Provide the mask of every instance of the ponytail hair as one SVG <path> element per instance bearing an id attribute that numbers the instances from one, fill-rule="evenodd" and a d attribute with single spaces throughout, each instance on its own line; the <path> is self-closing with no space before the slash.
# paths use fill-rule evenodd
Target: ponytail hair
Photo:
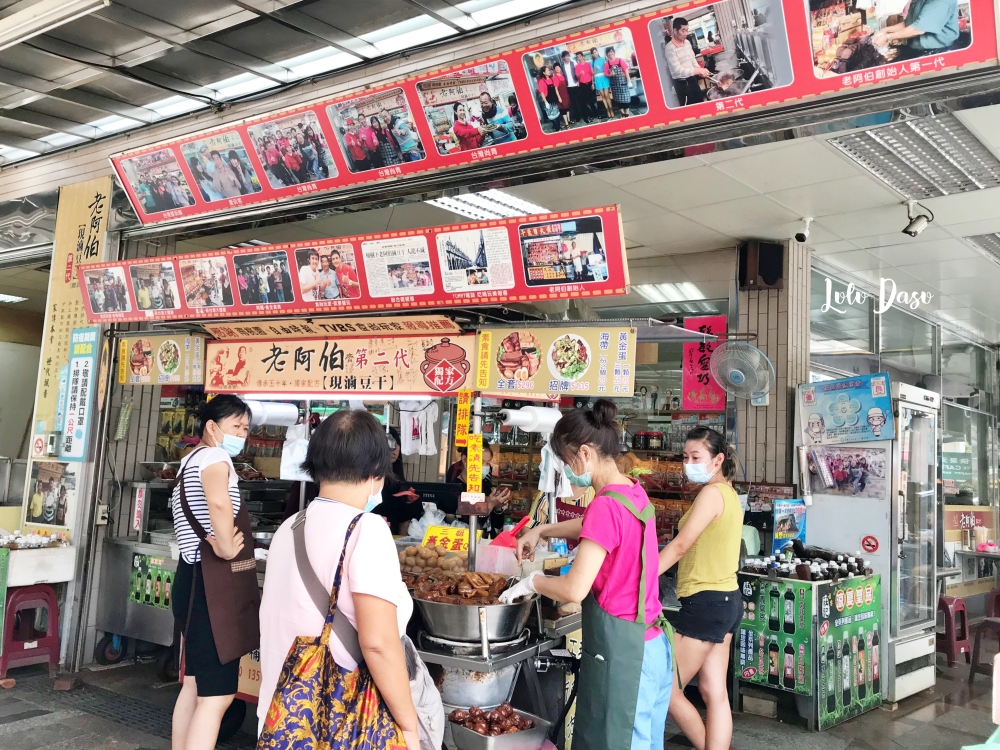
<path id="1" fill-rule="evenodd" d="M 736 456 L 735 449 L 729 444 L 721 433 L 709 427 L 700 426 L 692 429 L 687 433 L 686 441 L 692 441 L 703 442 L 707 447 L 713 459 L 721 453 L 725 456 L 721 469 L 722 475 L 731 482 L 736 476 Z"/>
<path id="2" fill-rule="evenodd" d="M 590 409 L 577 408 L 562 416 L 556 424 L 550 442 L 551 447 L 563 461 L 570 460 L 582 445 L 589 445 L 595 449 L 602 458 L 616 458 L 621 451 L 621 429 L 616 419 L 617 407 L 608 399 L 598 399 Z"/>

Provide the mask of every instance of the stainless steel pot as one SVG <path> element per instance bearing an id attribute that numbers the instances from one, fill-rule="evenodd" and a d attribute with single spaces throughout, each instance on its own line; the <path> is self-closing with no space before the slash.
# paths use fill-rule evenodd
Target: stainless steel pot
<path id="1" fill-rule="evenodd" d="M 451 604 L 429 601 L 418 598 L 413 598 L 421 612 L 427 629 L 431 635 L 450 640 L 473 642 L 482 641 L 480 627 L 480 609 L 485 610 L 486 630 L 486 641 L 509 641 L 515 639 L 524 629 L 529 616 L 534 607 L 537 594 L 519 603 L 480 606 Z"/>
<path id="2" fill-rule="evenodd" d="M 443 674 L 440 690 L 442 701 L 446 704 L 459 706 L 466 710 L 473 705 L 481 707 L 485 710 L 495 708 L 505 701 L 509 701 L 521 664 L 513 664 L 491 672 L 483 672 L 447 667 L 442 668 Z"/>

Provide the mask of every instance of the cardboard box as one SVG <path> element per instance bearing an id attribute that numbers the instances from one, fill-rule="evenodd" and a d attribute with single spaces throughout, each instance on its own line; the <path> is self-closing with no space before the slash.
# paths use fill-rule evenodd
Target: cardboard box
<path id="1" fill-rule="evenodd" d="M 270 479 L 276 479 L 280 478 L 280 467 L 281 461 L 280 457 L 253 457 L 253 465 L 261 474 Z"/>

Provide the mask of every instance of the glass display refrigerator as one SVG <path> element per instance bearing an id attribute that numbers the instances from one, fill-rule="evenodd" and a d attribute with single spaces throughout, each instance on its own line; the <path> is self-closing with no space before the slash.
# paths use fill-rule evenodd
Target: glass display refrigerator
<path id="1" fill-rule="evenodd" d="M 883 586 L 882 623 L 887 623 L 886 636 L 880 643 L 884 677 L 882 689 L 886 701 L 895 702 L 935 685 L 936 558 L 939 394 L 902 383 L 890 383 L 891 419 L 876 406 L 855 405 L 853 394 L 839 395 L 840 401 L 824 411 L 803 401 L 803 389 L 823 387 L 823 382 L 799 386 L 799 429 L 797 441 L 808 458 L 812 503 L 807 509 L 807 543 L 836 550 L 857 550 L 889 586 Z M 837 424 L 841 436 L 856 435 L 862 439 L 843 443 L 819 430 Z M 868 379 L 889 378 L 884 373 L 853 382 L 868 388 Z M 853 384 L 852 379 L 829 382 Z M 816 419 L 821 410 L 826 420 Z M 809 436 L 810 428 L 820 437 Z"/>

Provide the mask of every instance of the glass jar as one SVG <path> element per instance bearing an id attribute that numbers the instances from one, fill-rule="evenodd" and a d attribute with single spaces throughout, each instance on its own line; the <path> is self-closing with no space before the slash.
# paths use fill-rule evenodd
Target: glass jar
<path id="1" fill-rule="evenodd" d="M 656 431 L 648 433 L 648 444 L 649 450 L 656 451 L 662 450 L 663 446 L 663 433 Z"/>
<path id="2" fill-rule="evenodd" d="M 649 450 L 649 433 L 644 431 L 639 431 L 633 434 L 633 450 Z"/>

